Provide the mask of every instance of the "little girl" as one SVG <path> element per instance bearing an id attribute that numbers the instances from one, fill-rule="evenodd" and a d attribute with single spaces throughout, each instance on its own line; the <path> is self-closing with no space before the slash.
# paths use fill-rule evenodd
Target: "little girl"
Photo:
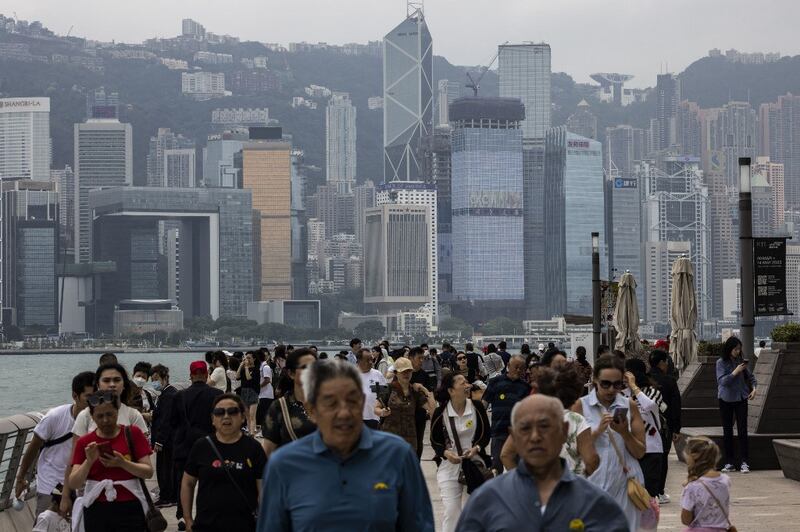
<path id="1" fill-rule="evenodd" d="M 688 479 L 681 498 L 681 522 L 688 527 L 684 531 L 705 532 L 725 532 L 732 526 L 729 519 L 729 498 L 730 480 L 728 476 L 717 471 L 716 466 L 720 457 L 720 450 L 714 442 L 705 437 L 693 437 L 688 440 L 685 451 L 685 455 L 688 472 Z"/>

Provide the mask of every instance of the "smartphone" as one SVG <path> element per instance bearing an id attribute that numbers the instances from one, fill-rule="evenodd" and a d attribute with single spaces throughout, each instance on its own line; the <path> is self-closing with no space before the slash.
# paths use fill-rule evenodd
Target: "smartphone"
<path id="1" fill-rule="evenodd" d="M 628 407 L 617 407 L 613 412 L 613 421 L 616 423 L 621 423 L 627 419 Z"/>
<path id="2" fill-rule="evenodd" d="M 111 448 L 111 442 L 106 441 L 104 442 L 98 442 L 97 446 L 99 451 L 99 454 L 104 457 L 113 457 L 113 452 Z"/>

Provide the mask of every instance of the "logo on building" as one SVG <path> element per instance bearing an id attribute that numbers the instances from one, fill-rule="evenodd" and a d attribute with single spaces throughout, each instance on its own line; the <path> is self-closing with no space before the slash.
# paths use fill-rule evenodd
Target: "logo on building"
<path id="1" fill-rule="evenodd" d="M 614 188 L 619 189 L 633 188 L 637 188 L 637 180 L 630 178 L 616 178 L 614 182 Z"/>
<path id="2" fill-rule="evenodd" d="M 568 149 L 569 148 L 589 148 L 591 142 L 587 141 L 573 140 L 569 140 L 567 144 Z"/>
<path id="3" fill-rule="evenodd" d="M 514 209 L 522 209 L 522 198 L 521 193 L 504 191 L 479 191 L 477 192 L 471 192 L 469 198 L 469 208 Z"/>

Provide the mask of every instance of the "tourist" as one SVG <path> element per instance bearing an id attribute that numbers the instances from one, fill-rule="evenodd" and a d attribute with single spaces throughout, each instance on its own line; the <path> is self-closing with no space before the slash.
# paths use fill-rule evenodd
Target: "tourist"
<path id="1" fill-rule="evenodd" d="M 241 395 L 241 382 L 239 378 L 239 368 L 245 355 L 240 351 L 235 351 L 232 356 L 228 358 L 228 368 L 226 375 L 230 382 L 231 391 L 237 395 Z"/>
<path id="2" fill-rule="evenodd" d="M 72 490 L 83 489 L 83 496 L 76 499 L 72 519 L 72 529 L 90 532 L 140 532 L 145 529 L 145 518 L 146 499 L 138 479 L 150 479 L 154 473 L 150 458 L 151 450 L 145 434 L 136 426 L 125 427 L 117 422 L 120 411 L 120 398 L 113 390 L 97 391 L 88 397 L 88 406 L 95 428 L 77 440 L 72 458 L 69 485 Z"/>
<path id="3" fill-rule="evenodd" d="M 172 469 L 174 446 L 173 440 L 174 432 L 171 422 L 173 404 L 178 390 L 170 383 L 169 370 L 166 366 L 158 364 L 152 367 L 151 377 L 154 389 L 160 393 L 153 416 L 153 421 L 151 431 L 151 440 L 153 444 L 153 449 L 156 454 L 156 475 L 159 488 L 159 497 L 155 504 L 160 507 L 172 506 L 178 503 L 174 475 Z"/>
<path id="4" fill-rule="evenodd" d="M 316 430 L 316 425 L 309 417 L 303 404 L 305 399 L 303 391 L 301 378 L 303 371 L 315 361 L 315 356 L 310 349 L 297 349 L 287 358 L 286 375 L 279 383 L 280 398 L 272 402 L 266 416 L 265 422 L 262 426 L 263 446 L 266 455 L 270 456 L 275 450 Z"/>
<path id="5" fill-rule="evenodd" d="M 411 375 L 410 382 L 412 386 L 419 384 L 425 388 L 431 401 L 431 406 L 426 410 L 424 404 L 418 404 L 415 410 L 415 422 L 417 442 L 415 449 L 420 459 L 422 454 L 425 427 L 428 421 L 430 413 L 434 410 L 433 393 L 435 391 L 436 379 L 431 379 L 429 374 L 424 368 L 425 352 L 423 347 L 416 347 L 409 350 L 405 356 L 411 362 L 413 371 Z"/>
<path id="6" fill-rule="evenodd" d="M 108 364 L 119 364 L 118 360 L 115 354 L 110 352 L 106 352 L 99 357 L 98 366 L 102 366 Z"/>
<path id="7" fill-rule="evenodd" d="M 627 388 L 630 392 L 629 396 L 636 402 L 644 424 L 645 432 L 645 455 L 638 460 L 644 477 L 644 485 L 651 497 L 658 497 L 663 455 L 662 420 L 662 412 L 666 410 L 660 391 L 656 383 L 647 376 L 645 363 L 638 359 L 627 359 L 625 363 Z"/>
<path id="8" fill-rule="evenodd" d="M 487 383 L 492 379 L 501 375 L 505 368 L 505 364 L 501 356 L 497 352 L 496 346 L 491 342 L 487 347 L 487 352 L 483 357 L 484 365 L 486 369 L 486 375 Z"/>
<path id="9" fill-rule="evenodd" d="M 600 345 L 597 349 L 595 357 L 595 360 L 597 360 L 601 357 L 605 355 L 610 355 L 613 353 L 608 345 Z"/>
<path id="10" fill-rule="evenodd" d="M 421 363 L 421 369 L 427 374 L 427 384 L 424 384 L 429 391 L 435 391 L 440 385 L 442 377 L 442 368 L 441 363 L 436 355 L 436 349 L 429 349 L 425 343 L 420 346 L 423 350 L 423 355 Z"/>
<path id="11" fill-rule="evenodd" d="M 270 458 L 266 469 L 258 532 L 323 530 L 331 532 L 347 532 L 361 530 L 386 530 L 434 532 L 432 505 L 425 481 L 414 453 L 403 441 L 393 435 L 368 429 L 362 419 L 364 396 L 359 372 L 353 365 L 336 361 L 316 361 L 303 372 L 302 380 L 307 407 L 320 428 L 309 436 L 276 451 Z"/>
<path id="12" fill-rule="evenodd" d="M 195 442 L 186 461 L 181 488 L 181 503 L 187 531 L 194 532 L 229 530 L 238 532 L 255 531 L 256 515 L 261 488 L 261 475 L 267 460 L 262 447 L 252 438 L 244 436 L 241 429 L 245 422 L 246 404 L 235 394 L 223 394 L 215 397 L 211 411 L 214 433 Z M 197 490 L 197 514 L 192 518 L 196 486 Z"/>
<path id="13" fill-rule="evenodd" d="M 497 347 L 498 349 L 498 354 L 502 359 L 505 367 L 507 366 L 510 360 L 511 356 L 507 351 L 507 343 L 504 341 L 500 341 Z M 528 352 L 531 350 L 528 348 Z"/>
<path id="14" fill-rule="evenodd" d="M 760 342 L 759 340 L 759 347 L 755 349 L 754 350 L 754 355 L 757 360 L 764 349 L 766 349 L 766 342 L 765 340 L 761 340 Z"/>
<path id="15" fill-rule="evenodd" d="M 72 444 L 72 431 L 76 416 L 88 406 L 87 398 L 94 392 L 94 372 L 81 372 L 72 379 L 72 402 L 50 409 L 33 430 L 33 435 L 26 449 L 17 472 L 15 484 L 15 497 L 21 500 L 23 491 L 28 490 L 29 484 L 26 478 L 34 461 L 36 464 L 36 503 L 34 517 L 47 510 L 52 503 L 52 492 L 65 478 L 65 471 L 71 458 Z"/>
<path id="16" fill-rule="evenodd" d="M 419 458 L 421 451 L 418 447 L 420 437 L 417 432 L 416 411 L 431 412 L 435 409 L 433 395 L 420 383 L 411 384 L 412 363 L 408 358 L 402 357 L 395 362 L 395 379 L 389 386 L 390 390 L 388 398 L 379 398 L 375 407 L 375 413 L 383 420 L 381 428 L 406 440 Z M 424 422 L 422 428 L 424 432 Z"/>
<path id="17" fill-rule="evenodd" d="M 474 351 L 474 345 L 471 343 L 465 343 L 465 350 L 468 368 L 474 371 L 478 379 L 483 380 L 487 374 L 482 355 Z"/>
<path id="18" fill-rule="evenodd" d="M 731 478 L 715 470 L 721 454 L 715 443 L 706 437 L 691 437 L 687 442 L 684 454 L 688 472 L 688 478 L 681 499 L 681 522 L 689 528 L 685 530 L 706 531 L 722 531 L 731 530 L 732 525 L 729 519 Z"/>
<path id="19" fill-rule="evenodd" d="M 459 532 L 496 532 L 512 530 L 555 531 L 585 530 L 590 531 L 621 532 L 629 530 L 625 518 L 619 507 L 609 495 L 583 478 L 574 474 L 566 465 L 560 454 L 567 437 L 567 429 L 561 404 L 557 399 L 541 395 L 533 395 L 517 403 L 512 413 L 512 436 L 519 448 L 520 458 L 519 465 L 513 471 L 490 480 L 472 494 L 465 507 L 457 526 Z"/>
<path id="20" fill-rule="evenodd" d="M 485 448 L 490 440 L 489 420 L 485 409 L 480 401 L 472 401 L 469 397 L 471 386 L 461 374 L 448 374 L 443 379 L 442 384 L 436 395 L 439 405 L 432 415 L 430 440 L 438 466 L 436 477 L 440 490 L 444 512 L 442 528 L 443 532 L 453 532 L 462 509 L 463 501 L 468 486 L 458 483 L 462 460 L 468 459 L 483 462 L 484 467 L 488 467 L 490 462 L 489 457 L 485 455 Z M 454 439 L 458 438 L 457 446 Z"/>
<path id="21" fill-rule="evenodd" d="M 140 361 L 135 364 L 132 374 L 131 382 L 132 384 L 131 390 L 130 405 L 139 410 L 148 426 L 152 423 L 152 413 L 155 407 L 158 396 L 145 388 L 149 381 L 152 369 L 152 365 L 148 362 Z"/>
<path id="22" fill-rule="evenodd" d="M 346 353 L 346 357 L 347 361 L 355 365 L 357 361 L 356 353 L 361 349 L 362 345 L 361 339 L 356 338 L 352 338 L 349 343 L 350 347 L 350 351 Z"/>
<path id="23" fill-rule="evenodd" d="M 215 387 L 224 393 L 229 390 L 230 385 L 227 376 L 228 363 L 227 356 L 223 351 L 216 351 L 212 353 L 211 369 L 208 381 L 209 386 Z"/>
<path id="24" fill-rule="evenodd" d="M 247 408 L 246 414 L 247 428 L 250 434 L 255 434 L 255 427 L 256 423 L 255 419 L 261 380 L 259 369 L 260 364 L 264 360 L 259 360 L 261 353 L 259 352 L 247 351 L 242 363 L 239 368 L 238 376 L 241 382 L 241 397 Z"/>
<path id="25" fill-rule="evenodd" d="M 585 346 L 578 346 L 575 351 L 576 360 L 577 364 L 576 368 L 578 371 L 579 375 L 585 386 L 582 395 L 588 394 L 592 379 L 592 367 L 587 358 L 587 352 Z"/>
<path id="26" fill-rule="evenodd" d="M 49 506 L 35 518 L 35 522 L 31 532 L 69 532 L 71 529 L 71 524 L 59 512 L 63 489 L 63 485 L 59 482 L 51 493 Z M 68 465 L 65 462 L 64 466 Z"/>
<path id="27" fill-rule="evenodd" d="M 191 385 L 187 388 L 178 392 L 174 399 L 170 422 L 174 430 L 173 479 L 173 485 L 177 491 L 176 496 L 177 503 L 176 516 L 179 522 L 179 526 L 184 524 L 180 521 L 183 517 L 180 493 L 181 483 L 186 461 L 195 442 L 211 434 L 214 430 L 210 413 L 215 398 L 223 393 L 217 388 L 208 385 L 208 366 L 202 361 L 195 361 L 190 364 L 189 370 Z"/>
<path id="28" fill-rule="evenodd" d="M 649 359 L 650 365 L 650 376 L 658 384 L 666 409 L 664 416 L 666 424 L 661 428 L 663 447 L 661 475 L 659 481 L 659 493 L 658 497 L 660 505 L 670 503 L 670 497 L 665 491 L 666 480 L 668 471 L 669 455 L 672 444 L 678 439 L 682 428 L 681 416 L 682 412 L 681 396 L 676 380 L 669 372 L 669 356 L 666 352 L 654 349 L 650 353 Z"/>
<path id="29" fill-rule="evenodd" d="M 551 349 L 546 352 L 542 357 L 540 362 L 542 366 L 557 369 L 563 366 L 567 363 L 567 358 L 565 354 L 561 351 L 556 349 Z"/>
<path id="30" fill-rule="evenodd" d="M 755 399 L 757 383 L 755 376 L 748 370 L 748 361 L 742 358 L 742 343 L 738 338 L 730 336 L 724 344 L 722 354 L 716 363 L 716 377 L 718 385 L 718 397 L 720 414 L 722 419 L 725 462 L 722 472 L 731 472 L 736 470 L 736 462 L 733 443 L 733 422 L 736 422 L 741 459 L 740 468 L 741 473 L 749 473 L 750 469 L 748 464 L 749 456 L 747 421 L 748 417 L 748 401 Z"/>
<path id="31" fill-rule="evenodd" d="M 373 364 L 373 368 L 380 372 L 385 378 L 389 372 L 390 365 L 388 359 L 388 355 L 385 355 L 383 351 L 380 346 L 374 346 L 372 349 Z"/>
<path id="32" fill-rule="evenodd" d="M 642 483 L 644 478 L 638 461 L 646 452 L 644 425 L 636 403 L 621 393 L 625 386 L 623 361 L 612 355 L 605 355 L 596 360 L 594 368 L 594 389 L 573 406 L 573 410 L 583 415 L 591 426 L 595 449 L 600 457 L 600 464 L 597 470 L 589 477 L 590 481 L 612 497 L 622 509 L 626 516 L 631 532 L 637 532 L 641 513 L 629 498 L 627 488 L 628 478 L 633 478 Z"/>
<path id="33" fill-rule="evenodd" d="M 455 362 L 454 358 L 456 353 L 450 344 L 446 342 L 442 344 L 441 350 L 439 354 L 439 358 L 443 369 L 448 369 L 452 370 L 455 366 Z"/>
<path id="34" fill-rule="evenodd" d="M 511 410 L 516 403 L 529 395 L 531 391 L 529 384 L 523 379 L 525 368 L 525 359 L 519 355 L 515 355 L 510 360 L 506 374 L 500 375 L 489 381 L 481 400 L 491 407 L 492 416 L 491 433 L 491 445 L 492 467 L 499 473 L 503 473 L 503 465 L 500 458 L 503 446 L 509 436 Z"/>
<path id="35" fill-rule="evenodd" d="M 260 385 L 255 420 L 255 424 L 258 428 L 262 426 L 270 405 L 274 400 L 275 396 L 274 389 L 273 369 L 266 359 L 260 363 Z M 265 358 L 269 356 L 268 349 L 265 354 Z M 255 432 L 250 433 L 255 435 Z"/>
<path id="36" fill-rule="evenodd" d="M 375 412 L 375 408 L 379 395 L 381 395 L 381 387 L 387 388 L 387 382 L 384 376 L 377 370 L 372 367 L 372 354 L 369 349 L 363 348 L 357 353 L 357 365 L 361 377 L 365 399 L 363 416 L 364 422 L 369 428 L 376 430 L 379 428 L 380 417 Z"/>

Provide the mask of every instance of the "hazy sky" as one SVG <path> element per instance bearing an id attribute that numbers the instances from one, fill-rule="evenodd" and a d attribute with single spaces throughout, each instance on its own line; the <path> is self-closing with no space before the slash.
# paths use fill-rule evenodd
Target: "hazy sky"
<path id="1" fill-rule="evenodd" d="M 678 72 L 713 48 L 735 48 L 741 51 L 779 51 L 784 55 L 800 54 L 800 42 L 796 37 L 796 23 L 800 16 L 800 3 L 796 0 L 426 0 L 425 12 L 434 41 L 434 53 L 462 66 L 488 63 L 500 42 L 543 41 L 552 45 L 552 70 L 567 72 L 580 82 L 589 81 L 588 74 L 599 71 L 635 74 L 632 86 L 650 86 L 655 84 L 655 75 L 665 68 Z M 320 41 L 338 44 L 379 39 L 405 16 L 405 0 L 4 0 L 0 12 L 29 20 L 37 19 L 57 33 L 64 34 L 73 25 L 72 35 L 107 41 L 139 42 L 153 36 L 169 37 L 181 33 L 181 18 L 194 18 L 210 31 L 263 42 Z"/>

